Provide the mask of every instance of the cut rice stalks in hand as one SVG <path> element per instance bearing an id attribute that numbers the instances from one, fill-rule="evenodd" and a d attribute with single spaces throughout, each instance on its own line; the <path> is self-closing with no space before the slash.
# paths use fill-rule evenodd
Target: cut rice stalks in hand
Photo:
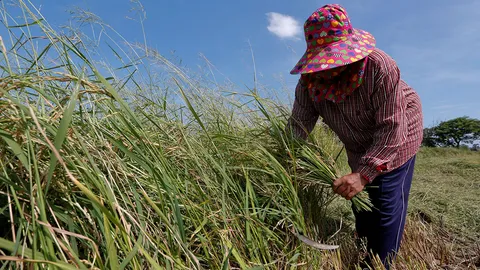
<path id="1" fill-rule="evenodd" d="M 338 177 L 333 166 L 329 165 L 308 146 L 301 146 L 295 161 L 299 177 L 302 181 L 316 185 L 329 186 L 330 188 Z M 373 206 L 366 191 L 362 191 L 351 199 L 353 206 L 356 211 L 370 211 Z"/>

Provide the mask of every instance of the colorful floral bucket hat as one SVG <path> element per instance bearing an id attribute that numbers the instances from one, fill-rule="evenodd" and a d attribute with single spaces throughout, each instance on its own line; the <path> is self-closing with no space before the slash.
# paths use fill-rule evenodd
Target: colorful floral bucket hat
<path id="1" fill-rule="evenodd" d="M 302 74 L 316 72 L 330 69 L 350 64 L 366 58 L 374 49 L 376 44 L 375 38 L 369 33 L 363 30 L 353 28 L 347 13 L 342 6 L 335 4 L 330 4 L 322 7 L 315 11 L 306 21 L 304 25 L 305 38 L 307 43 L 307 50 L 290 74 Z"/>

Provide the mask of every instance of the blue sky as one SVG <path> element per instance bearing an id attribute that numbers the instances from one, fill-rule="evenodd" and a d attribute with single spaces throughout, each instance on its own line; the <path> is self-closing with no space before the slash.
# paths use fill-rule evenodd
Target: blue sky
<path id="1" fill-rule="evenodd" d="M 447 0 L 400 1 L 368 0 L 341 0 L 333 2 L 306 0 L 302 1 L 280 0 L 246 0 L 242 1 L 208 0 L 201 1 L 187 0 L 145 0 L 141 1 L 146 11 L 145 30 L 148 45 L 167 55 L 174 51 L 175 56 L 182 59 L 182 63 L 193 70 L 204 62 L 199 54 L 205 55 L 225 77 L 236 83 L 240 89 L 253 85 L 253 67 L 249 43 L 253 49 L 259 82 L 267 87 L 277 89 L 285 86 L 293 92 L 298 77 L 288 73 L 306 49 L 301 27 L 306 18 L 317 8 L 327 3 L 339 3 L 347 9 L 354 27 L 370 31 L 376 38 L 378 47 L 392 56 L 398 63 L 404 80 L 418 91 L 421 97 L 424 111 L 425 125 L 429 126 L 437 122 L 465 115 L 480 119 L 480 0 Z M 35 0 L 34 4 L 40 7 L 43 14 L 52 25 L 65 24 L 69 17 L 68 10 L 75 6 L 87 9 L 96 14 L 122 34 L 129 41 L 143 42 L 142 30 L 138 22 L 131 19 L 136 17 L 132 10 L 133 4 L 128 0 Z"/>

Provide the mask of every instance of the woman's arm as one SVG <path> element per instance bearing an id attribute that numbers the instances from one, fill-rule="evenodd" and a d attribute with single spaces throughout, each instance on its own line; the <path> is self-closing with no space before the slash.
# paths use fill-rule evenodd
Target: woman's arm
<path id="1" fill-rule="evenodd" d="M 360 159 L 360 165 L 356 171 L 370 182 L 374 180 L 380 173 L 392 170 L 391 163 L 397 155 L 400 148 L 405 142 L 407 131 L 407 123 L 405 114 L 406 104 L 406 99 L 400 86 L 400 72 L 396 64 L 393 59 L 389 58 L 381 62 L 375 72 L 375 91 L 371 97 L 373 106 L 375 110 L 375 131 L 372 146 L 367 150 L 365 155 Z"/>
<path id="2" fill-rule="evenodd" d="M 287 128 L 286 127 L 287 132 L 292 132 L 292 135 L 297 138 L 306 139 L 308 135 L 313 129 L 319 117 L 318 113 L 315 109 L 313 101 L 308 95 L 308 92 L 302 84 L 301 78 L 297 84 L 295 95 L 295 100 L 293 106 L 292 114 L 288 121 Z"/>

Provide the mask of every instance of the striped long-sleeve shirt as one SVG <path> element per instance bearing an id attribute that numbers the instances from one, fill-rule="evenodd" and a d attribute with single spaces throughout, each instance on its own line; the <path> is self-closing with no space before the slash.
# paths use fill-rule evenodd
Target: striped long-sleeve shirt
<path id="1" fill-rule="evenodd" d="M 408 86 L 400 77 L 400 72 L 394 60 L 383 51 L 376 49 L 369 55 L 363 84 L 357 89 L 343 102 L 335 103 L 327 100 L 315 102 L 310 98 L 304 82 L 300 79 L 296 89 L 292 115 L 289 121 L 288 126 L 296 136 L 305 139 L 314 127 L 319 117 L 336 133 L 345 146 L 347 152 L 349 164 L 353 172 L 357 172 L 371 182 L 380 174 L 396 169 L 402 165 L 417 153 L 423 137 L 423 119 L 420 99 L 415 90 Z"/>

